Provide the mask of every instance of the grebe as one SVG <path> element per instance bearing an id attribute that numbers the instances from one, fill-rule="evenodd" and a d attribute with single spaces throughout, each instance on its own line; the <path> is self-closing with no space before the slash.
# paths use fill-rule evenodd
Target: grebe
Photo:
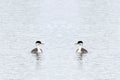
<path id="1" fill-rule="evenodd" d="M 36 44 L 36 48 L 31 51 L 31 53 L 36 54 L 37 58 L 41 52 L 42 53 L 43 53 L 42 49 L 40 47 L 41 44 L 44 44 L 40 41 L 36 41 L 35 44 Z"/>
<path id="2" fill-rule="evenodd" d="M 79 41 L 76 43 L 75 44 L 79 45 L 79 48 L 75 51 L 80 54 L 80 59 L 82 59 L 83 54 L 89 53 L 88 52 L 86 49 L 82 48 L 83 44 L 83 41 Z"/>

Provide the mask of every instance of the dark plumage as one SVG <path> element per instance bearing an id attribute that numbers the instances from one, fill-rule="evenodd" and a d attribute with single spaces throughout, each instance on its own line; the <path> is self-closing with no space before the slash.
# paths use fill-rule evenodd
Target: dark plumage
<path id="1" fill-rule="evenodd" d="M 88 51 L 86 49 L 82 48 L 81 49 L 81 53 L 84 54 L 88 53 Z"/>
<path id="2" fill-rule="evenodd" d="M 80 60 L 82 60 L 84 54 L 87 54 L 88 52 L 86 49 L 82 48 L 81 47 L 81 52 L 78 52 L 79 49 L 76 50 L 76 51 L 79 55 Z"/>
<path id="3" fill-rule="evenodd" d="M 41 44 L 41 41 L 37 41 L 35 42 Z"/>
<path id="4" fill-rule="evenodd" d="M 79 54 L 85 54 L 89 52 L 85 49 L 83 48 L 81 48 L 81 49 L 81 53 Z M 78 50 L 80 49 L 78 49 L 75 51 L 79 53 Z"/>
<path id="5" fill-rule="evenodd" d="M 36 54 L 38 54 L 38 52 L 37 48 L 36 48 L 32 50 L 31 53 Z M 43 50 L 41 49 L 40 49 L 41 51 Z"/>
<path id="6" fill-rule="evenodd" d="M 83 41 L 78 41 L 77 44 L 83 44 Z"/>
<path id="7" fill-rule="evenodd" d="M 37 48 L 36 48 L 32 50 L 31 53 L 35 54 L 37 52 Z"/>
<path id="8" fill-rule="evenodd" d="M 37 48 L 36 48 L 32 50 L 31 53 L 36 55 L 36 60 L 39 60 L 39 53 L 37 52 Z"/>

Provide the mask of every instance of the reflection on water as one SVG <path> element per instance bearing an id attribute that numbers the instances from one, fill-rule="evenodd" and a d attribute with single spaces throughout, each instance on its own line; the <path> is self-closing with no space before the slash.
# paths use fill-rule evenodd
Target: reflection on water
<path id="1" fill-rule="evenodd" d="M 37 55 L 32 56 L 34 57 L 35 67 L 36 70 L 40 70 L 41 66 L 42 68 L 42 63 L 44 58 L 45 57 L 41 54 Z"/>
<path id="2" fill-rule="evenodd" d="M 76 52 L 78 59 L 78 60 L 82 60 L 83 58 L 83 57 L 82 53 L 78 52 L 79 49 L 77 49 Z"/>
<path id="3" fill-rule="evenodd" d="M 40 55 L 38 53 L 36 56 L 36 60 L 40 60 Z"/>
<path id="4" fill-rule="evenodd" d="M 38 70 L 40 68 L 41 64 L 41 60 L 42 60 L 40 55 L 39 60 L 36 60 L 36 69 Z"/>

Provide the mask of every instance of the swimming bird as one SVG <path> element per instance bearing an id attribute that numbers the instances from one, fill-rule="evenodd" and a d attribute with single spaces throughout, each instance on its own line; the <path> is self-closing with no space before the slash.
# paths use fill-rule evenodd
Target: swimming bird
<path id="1" fill-rule="evenodd" d="M 37 58 L 41 52 L 42 53 L 43 53 L 42 49 L 40 47 L 41 44 L 44 44 L 40 41 L 37 41 L 35 42 L 36 48 L 31 51 L 31 53 L 36 54 Z"/>
<path id="2" fill-rule="evenodd" d="M 83 48 L 83 41 L 79 41 L 76 43 L 75 44 L 79 45 L 79 48 L 75 51 L 80 54 L 80 59 L 82 59 L 84 53 L 85 54 L 89 52 L 87 50 Z"/>

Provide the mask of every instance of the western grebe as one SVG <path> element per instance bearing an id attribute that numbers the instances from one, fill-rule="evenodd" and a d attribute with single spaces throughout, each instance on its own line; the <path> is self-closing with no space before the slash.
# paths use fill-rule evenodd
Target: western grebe
<path id="1" fill-rule="evenodd" d="M 82 59 L 83 54 L 85 54 L 89 52 L 87 50 L 83 48 L 83 41 L 79 41 L 76 43 L 75 44 L 79 45 L 79 48 L 75 51 L 80 54 L 80 59 Z"/>
<path id="2" fill-rule="evenodd" d="M 44 52 L 42 50 L 40 47 L 41 44 L 44 44 L 40 41 L 37 41 L 35 42 L 36 48 L 31 51 L 31 53 L 36 54 L 37 57 L 39 57 L 39 54 Z"/>

